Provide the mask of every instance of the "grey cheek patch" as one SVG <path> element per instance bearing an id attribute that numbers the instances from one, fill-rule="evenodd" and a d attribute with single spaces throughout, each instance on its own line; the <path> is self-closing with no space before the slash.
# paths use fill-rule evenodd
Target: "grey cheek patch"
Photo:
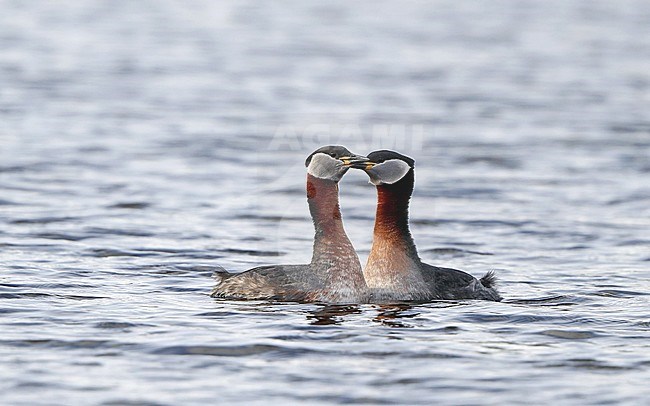
<path id="1" fill-rule="evenodd" d="M 310 164 L 307 170 L 312 176 L 323 179 L 337 180 L 340 176 L 340 170 L 342 163 L 338 160 L 333 158 L 328 155 L 322 153 L 318 153 L 313 156 Z"/>
<path id="2" fill-rule="evenodd" d="M 370 182 L 375 185 L 386 184 L 391 184 L 395 183 L 404 177 L 410 169 L 410 166 L 402 160 L 394 159 L 376 165 L 371 169 L 367 171 L 370 178 Z"/>

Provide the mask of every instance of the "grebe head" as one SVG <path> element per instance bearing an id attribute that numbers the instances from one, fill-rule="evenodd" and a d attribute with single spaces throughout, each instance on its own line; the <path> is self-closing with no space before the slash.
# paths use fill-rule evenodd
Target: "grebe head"
<path id="1" fill-rule="evenodd" d="M 371 152 L 367 157 L 369 160 L 353 162 L 351 166 L 358 169 L 362 169 L 368 174 L 371 183 L 377 186 L 384 185 L 391 185 L 396 183 L 403 179 L 408 173 L 414 170 L 415 161 L 411 158 L 391 150 L 379 150 Z"/>
<path id="2" fill-rule="evenodd" d="M 320 179 L 325 179 L 338 182 L 349 169 L 352 165 L 356 165 L 368 161 L 368 158 L 353 153 L 343 146 L 330 145 L 319 148 L 308 156 L 305 162 L 309 174 Z"/>

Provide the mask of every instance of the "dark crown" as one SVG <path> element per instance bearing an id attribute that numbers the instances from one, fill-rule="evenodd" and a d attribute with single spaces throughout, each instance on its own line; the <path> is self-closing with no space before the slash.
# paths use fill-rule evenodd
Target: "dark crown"
<path id="1" fill-rule="evenodd" d="M 311 153 L 307 158 L 305 162 L 305 166 L 308 167 L 310 163 L 313 156 L 318 153 L 323 153 L 332 157 L 333 158 L 338 159 L 342 157 L 351 156 L 352 154 L 348 149 L 342 146 L 334 145 L 330 145 L 328 146 L 324 146 Z"/>
<path id="2" fill-rule="evenodd" d="M 379 151 L 374 151 L 367 155 L 368 159 L 373 162 L 377 163 L 381 163 L 389 160 L 396 159 L 401 160 L 405 162 L 413 169 L 415 165 L 415 160 L 407 156 L 401 154 L 394 151 L 388 150 L 377 150 Z"/>

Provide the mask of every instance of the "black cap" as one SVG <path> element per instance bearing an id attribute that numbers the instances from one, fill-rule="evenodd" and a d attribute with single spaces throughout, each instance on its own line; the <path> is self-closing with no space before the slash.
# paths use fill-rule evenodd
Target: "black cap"
<path id="1" fill-rule="evenodd" d="M 397 152 L 390 150 L 378 150 L 372 152 L 367 155 L 367 158 L 372 162 L 377 163 L 381 163 L 389 160 L 396 159 L 401 160 L 408 164 L 413 169 L 415 165 L 415 160 L 407 156 L 401 154 Z"/>
<path id="2" fill-rule="evenodd" d="M 311 153 L 307 158 L 305 162 L 305 166 L 308 167 L 310 163 L 313 156 L 318 153 L 323 153 L 332 157 L 333 158 L 338 159 L 342 157 L 349 157 L 355 155 L 346 148 L 342 146 L 336 145 L 330 145 L 328 146 L 324 146 Z"/>

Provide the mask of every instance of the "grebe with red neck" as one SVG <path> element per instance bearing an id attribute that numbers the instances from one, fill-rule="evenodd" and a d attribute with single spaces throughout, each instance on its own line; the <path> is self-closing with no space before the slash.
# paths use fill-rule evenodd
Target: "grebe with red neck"
<path id="1" fill-rule="evenodd" d="M 352 167 L 364 170 L 377 190 L 377 205 L 372 248 L 363 272 L 368 287 L 372 293 L 371 301 L 423 301 L 439 299 L 477 299 L 498 301 L 502 299 L 494 287 L 495 278 L 493 274 L 489 273 L 479 280 L 460 270 L 438 267 L 422 263 L 409 229 L 409 203 L 413 191 L 415 179 L 414 168 L 416 163 L 413 159 L 393 151 L 383 150 L 370 153 L 366 162 L 353 163 Z"/>
<path id="2" fill-rule="evenodd" d="M 353 163 L 365 162 L 367 158 L 352 153 L 343 146 L 327 146 L 318 149 L 309 155 L 305 163 L 307 170 L 307 179 L 306 190 L 310 213 L 313 220 L 315 231 L 312 259 L 309 264 L 299 265 L 275 265 L 258 267 L 238 274 L 218 271 L 215 276 L 218 280 L 216 287 L 212 291 L 211 297 L 238 299 L 261 299 L 268 300 L 349 304 L 366 302 L 368 298 L 368 289 L 363 277 L 360 261 L 344 229 L 339 204 L 339 192 L 338 183 Z"/>

